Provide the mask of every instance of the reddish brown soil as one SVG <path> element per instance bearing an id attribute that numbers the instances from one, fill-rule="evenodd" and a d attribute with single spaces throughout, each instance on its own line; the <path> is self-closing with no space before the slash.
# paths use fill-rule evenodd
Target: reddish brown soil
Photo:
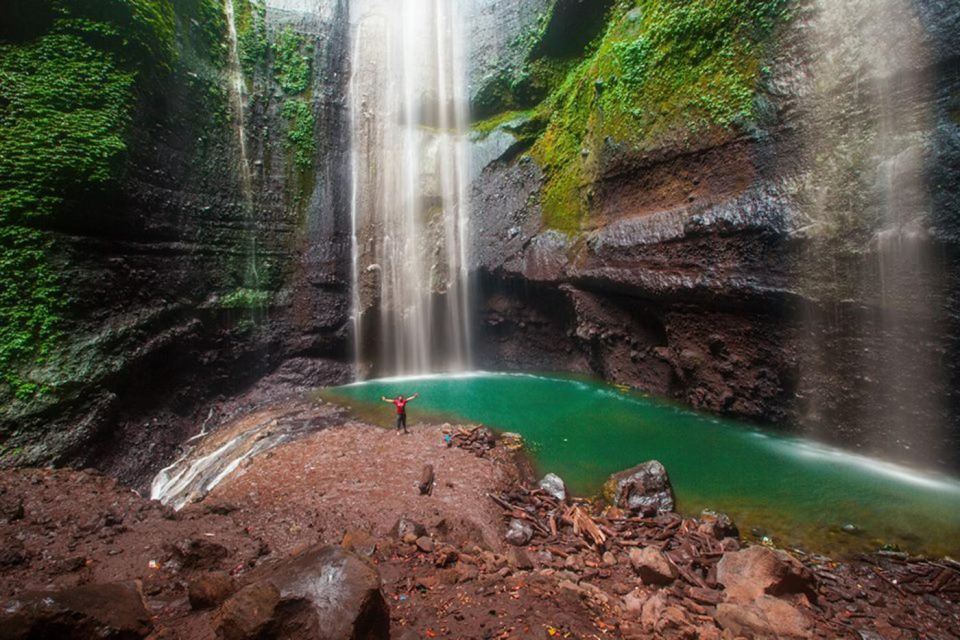
<path id="1" fill-rule="evenodd" d="M 27 590 L 57 589 L 78 584 L 139 579 L 156 622 L 153 638 L 215 639 L 214 612 L 191 612 L 185 591 L 190 581 L 213 570 L 230 571 L 243 585 L 246 573 L 264 559 L 283 558 L 315 542 L 340 543 L 347 532 L 355 550 L 378 566 L 391 610 L 393 638 L 734 638 L 716 627 L 713 600 L 724 597 L 710 570 L 722 552 L 720 542 L 705 542 L 695 522 L 672 516 L 637 523 L 598 519 L 616 537 L 608 542 L 606 557 L 561 521 L 556 534 L 537 533 L 522 557 L 501 542 L 504 523 L 523 509 L 547 523 L 543 495 L 517 488 L 522 475 L 511 454 L 499 446 L 489 452 L 444 447 L 440 427 L 415 425 L 408 437 L 364 424 L 348 424 L 309 434 L 258 457 L 200 501 L 177 514 L 94 472 L 28 470 L 0 472 L 0 600 Z M 812 603 L 797 597 L 793 602 L 810 616 L 816 638 L 950 638 L 959 628 L 960 573 L 954 564 L 877 558 L 841 566 L 810 557 L 804 560 L 818 576 L 817 597 Z M 641 585 L 626 556 L 630 546 L 662 548 L 684 572 L 674 583 L 662 588 Z M 426 525 L 428 539 L 401 541 L 389 531 L 401 515 Z M 422 496 L 416 486 L 424 464 L 433 464 L 437 480 L 432 495 Z M 637 608 L 656 598 L 663 602 L 652 618 Z M 507 512 L 487 494 L 520 501 Z"/>

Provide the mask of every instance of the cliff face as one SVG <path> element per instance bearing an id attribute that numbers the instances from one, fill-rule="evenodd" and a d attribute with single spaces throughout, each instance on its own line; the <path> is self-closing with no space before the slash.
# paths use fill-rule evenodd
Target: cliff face
<path id="1" fill-rule="evenodd" d="M 4 84 L 0 115 L 10 136 L 3 139 L 3 242 L 3 382 L 0 386 L 0 449 L 3 465 L 53 463 L 106 466 L 119 475 L 139 478 L 169 458 L 174 446 L 197 428 L 196 408 L 219 394 L 235 392 L 294 356 L 318 361 L 293 371 L 318 383 L 344 379 L 344 354 L 349 255 L 349 223 L 344 196 L 345 117 L 343 102 L 348 25 L 345 3 L 333 0 L 302 10 L 288 2 L 235 2 L 251 184 L 243 180 L 236 114 L 232 108 L 229 30 L 222 2 L 167 0 L 146 3 L 57 0 L 23 13 L 0 43 L 2 65 L 13 81 Z M 50 146 L 49 167 L 31 160 Z"/>
<path id="2" fill-rule="evenodd" d="M 519 45 L 527 47 L 517 63 L 476 91 L 479 111 L 491 117 L 475 125 L 475 156 L 484 167 L 474 185 L 473 210 L 481 302 L 480 357 L 482 366 L 590 372 L 679 400 L 694 407 L 792 428 L 797 431 L 892 456 L 955 467 L 960 420 L 956 365 L 958 352 L 958 143 L 960 139 L 956 37 L 960 34 L 960 13 L 954 5 L 929 1 L 869 3 L 731 3 L 725 8 L 646 1 L 613 3 L 605 21 L 576 51 L 551 49 L 571 27 L 557 16 L 575 12 L 580 3 L 558 0 Z"/>

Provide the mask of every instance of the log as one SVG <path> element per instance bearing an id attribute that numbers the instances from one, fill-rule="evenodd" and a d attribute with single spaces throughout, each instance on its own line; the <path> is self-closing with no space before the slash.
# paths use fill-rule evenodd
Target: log
<path id="1" fill-rule="evenodd" d="M 435 475 L 433 465 L 428 464 L 423 467 L 418 484 L 419 491 L 421 495 L 431 495 L 433 488 L 435 479 Z"/>

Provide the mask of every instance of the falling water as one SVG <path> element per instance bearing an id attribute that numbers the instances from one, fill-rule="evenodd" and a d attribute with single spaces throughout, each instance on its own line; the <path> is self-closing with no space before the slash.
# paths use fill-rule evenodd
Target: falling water
<path id="1" fill-rule="evenodd" d="M 253 219 L 253 180 L 248 155 L 244 113 L 245 103 L 245 82 L 239 56 L 239 47 L 233 0 L 225 0 L 225 7 L 229 42 L 227 70 L 230 88 L 230 98 L 234 120 L 234 125 L 240 156 L 239 166 L 244 209 L 252 225 Z M 259 276 L 257 266 L 256 234 L 251 230 L 249 234 L 249 244 L 247 260 L 247 270 L 245 286 L 256 289 L 259 285 Z"/>
<path id="2" fill-rule="evenodd" d="M 834 242 L 860 243 L 847 252 L 860 257 L 855 261 L 841 256 L 828 265 L 819 258 L 835 251 L 827 241 L 807 270 L 827 291 L 827 299 L 867 302 L 863 309 L 837 308 L 832 317 L 818 319 L 813 331 L 833 338 L 816 345 L 822 375 L 833 376 L 833 386 L 843 399 L 832 401 L 842 420 L 864 434 L 868 448 L 887 451 L 898 449 L 915 459 L 936 459 L 935 445 L 943 428 L 940 390 L 945 379 L 934 342 L 942 332 L 936 301 L 942 283 L 927 230 L 931 224 L 926 169 L 932 126 L 930 83 L 925 71 L 930 64 L 919 19 L 911 0 L 820 0 L 811 34 L 817 55 L 812 70 L 817 129 L 811 133 L 816 159 L 813 219 Z M 838 359 L 834 353 L 842 343 L 861 345 Z M 813 404 L 823 404 L 823 398 L 813 398 Z"/>
<path id="3" fill-rule="evenodd" d="M 469 366 L 469 283 L 467 185 L 468 104 L 461 17 L 455 0 L 357 0 L 353 5 L 353 67 L 350 85 L 352 132 L 354 333 L 359 376 L 369 366 L 379 373 L 404 374 L 443 370 L 461 370 Z"/>

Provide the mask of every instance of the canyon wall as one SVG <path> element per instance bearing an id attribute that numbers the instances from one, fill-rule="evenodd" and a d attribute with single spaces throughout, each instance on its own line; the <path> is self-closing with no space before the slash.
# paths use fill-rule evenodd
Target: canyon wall
<path id="1" fill-rule="evenodd" d="M 560 0 L 517 31 L 502 65 L 485 56 L 475 95 L 474 156 L 478 165 L 473 194 L 474 251 L 480 291 L 479 362 L 482 367 L 591 373 L 712 412 L 770 424 L 892 458 L 954 468 L 960 463 L 960 390 L 958 383 L 958 249 L 960 173 L 960 7 L 930 0 L 840 3 L 770 1 L 696 5 L 655 1 L 615 2 L 600 25 L 583 19 L 584 3 Z"/>
<path id="2" fill-rule="evenodd" d="M 288 381 L 321 384 L 345 380 L 349 255 L 345 112 L 347 3 L 234 0 L 250 184 L 244 184 L 236 109 L 232 106 L 231 43 L 222 1 L 158 0 L 154 2 L 54 0 L 24 11 L 5 9 L 0 59 L 6 77 L 0 107 L 4 131 L 0 164 L 4 259 L 0 264 L 2 324 L 0 406 L 0 464 L 92 464 L 138 481 L 169 459 L 176 446 L 200 427 L 209 401 L 239 391 L 294 357 L 278 376 Z"/>

